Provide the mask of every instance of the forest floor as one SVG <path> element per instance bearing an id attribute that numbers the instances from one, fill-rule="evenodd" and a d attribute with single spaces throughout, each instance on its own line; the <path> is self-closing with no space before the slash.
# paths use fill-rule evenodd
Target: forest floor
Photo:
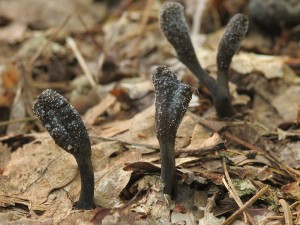
<path id="1" fill-rule="evenodd" d="M 230 69 L 230 89 L 236 113 L 232 118 L 218 119 L 210 93 L 177 58 L 172 47 L 160 31 L 157 16 L 164 1 L 154 0 L 135 1 L 39 0 L 21 1 L 0 1 L 0 200 L 0 224 L 98 224 L 200 224 L 239 224 L 300 224 L 300 76 L 300 38 L 299 27 L 292 28 L 280 27 L 282 33 L 269 31 L 256 25 L 250 15 L 249 31 L 238 52 L 233 58 Z M 92 146 L 92 161 L 95 178 L 95 210 L 78 210 L 73 206 L 78 200 L 81 186 L 79 173 L 74 157 L 58 147 L 33 113 L 32 106 L 35 99 L 44 89 L 53 89 L 63 95 L 80 114 L 88 130 Z M 151 78 L 152 72 L 156 65 L 168 65 L 177 75 L 178 79 L 193 88 L 193 98 L 177 132 L 175 151 L 176 158 L 177 194 L 171 201 L 161 194 L 160 172 L 161 164 L 159 145 L 155 133 L 154 87 Z M 236 13 L 247 13 L 248 1 L 216 1 L 182 0 L 196 53 L 201 65 L 212 77 L 216 76 L 216 57 L 220 38 L 229 19 Z"/>

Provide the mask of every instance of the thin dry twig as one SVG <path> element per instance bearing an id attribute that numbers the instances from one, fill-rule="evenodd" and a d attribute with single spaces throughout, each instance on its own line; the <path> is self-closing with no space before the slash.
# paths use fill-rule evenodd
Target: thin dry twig
<path id="1" fill-rule="evenodd" d="M 238 210 L 234 213 L 221 224 L 223 225 L 228 225 L 232 223 L 235 219 L 249 207 L 259 198 L 266 193 L 269 189 L 269 185 L 268 185 L 264 187 L 257 193 L 245 204 Z"/>
<path id="2" fill-rule="evenodd" d="M 99 79 L 102 69 L 104 63 L 106 58 L 107 58 L 105 53 L 103 52 L 101 52 L 99 56 L 97 65 L 96 72 L 97 81 L 98 83 Z"/>
<path id="3" fill-rule="evenodd" d="M 95 81 L 93 76 L 89 70 L 85 61 L 77 46 L 75 40 L 68 36 L 66 40 L 68 45 L 69 45 L 73 52 L 75 56 L 78 61 L 80 66 L 84 73 L 87 77 L 89 82 L 92 87 L 96 87 L 97 85 L 97 83 Z"/>
<path id="4" fill-rule="evenodd" d="M 288 204 L 284 199 L 280 199 L 279 202 L 281 205 L 283 209 L 284 214 L 285 222 L 286 225 L 293 225 L 293 220 L 291 211 Z"/>
<path id="5" fill-rule="evenodd" d="M 269 221 L 274 220 L 278 220 L 276 221 L 284 219 L 284 216 L 269 216 L 271 217 L 267 217 L 267 218 L 263 220 L 261 225 L 266 225 Z"/>
<path id="6" fill-rule="evenodd" d="M 129 9 L 129 6 L 135 1 L 131 0 L 124 0 L 122 1 L 121 1 L 119 6 L 114 10 L 111 16 L 111 17 L 108 18 L 108 20 L 115 17 L 120 17 L 123 12 L 127 10 L 128 7 Z"/>
<path id="7" fill-rule="evenodd" d="M 149 149 L 159 150 L 159 146 L 146 144 L 142 144 L 129 141 L 121 140 L 120 140 L 116 138 L 111 138 L 98 136 L 90 135 L 89 137 L 93 139 L 95 139 L 107 141 L 117 141 L 123 144 L 136 146 L 140 147 L 151 148 Z"/>
<path id="8" fill-rule="evenodd" d="M 208 2 L 208 0 L 203 0 L 201 1 L 197 1 L 197 3 L 195 13 L 193 17 L 193 24 L 191 34 L 192 37 L 194 37 L 200 33 L 200 29 L 203 15 L 205 8 Z"/>
<path id="9" fill-rule="evenodd" d="M 234 199 L 238 206 L 241 208 L 243 207 L 243 203 L 240 198 L 233 184 L 228 172 L 226 162 L 224 156 L 222 159 L 224 172 L 226 179 L 224 177 L 222 180 L 225 186 L 231 195 Z M 243 212 L 244 216 L 244 220 L 247 224 L 248 219 L 247 216 L 251 217 L 245 213 L 247 212 Z M 226 181 L 227 178 L 227 183 Z"/>
<path id="10" fill-rule="evenodd" d="M 38 119 L 35 117 L 26 117 L 24 118 L 14 119 L 6 121 L 4 121 L 0 122 L 0 127 L 12 124 L 21 123 L 32 121 L 34 121 Z"/>
<path id="11" fill-rule="evenodd" d="M 31 117 L 35 117 L 35 116 L 32 111 L 32 104 L 34 99 L 33 97 L 31 85 L 31 76 L 29 76 L 30 67 L 25 67 L 23 63 L 22 61 L 19 66 L 21 74 L 22 80 L 24 87 L 24 103 L 26 110 L 27 114 Z M 36 122 L 35 124 L 38 126 L 41 131 L 43 128 L 40 123 Z"/>
<path id="12" fill-rule="evenodd" d="M 72 89 L 72 87 L 68 85 L 68 82 L 48 82 L 38 81 L 34 81 L 31 83 L 31 87 L 41 89 L 43 90 L 48 88 L 49 89 L 60 89 L 66 91 L 71 91 Z"/>
<path id="13" fill-rule="evenodd" d="M 201 156 L 209 154 L 217 151 L 226 150 L 226 148 L 224 144 L 224 142 L 223 142 L 216 145 L 205 147 L 197 149 L 191 149 L 187 150 L 183 149 L 176 149 L 176 154 L 185 154 L 189 156 Z"/>

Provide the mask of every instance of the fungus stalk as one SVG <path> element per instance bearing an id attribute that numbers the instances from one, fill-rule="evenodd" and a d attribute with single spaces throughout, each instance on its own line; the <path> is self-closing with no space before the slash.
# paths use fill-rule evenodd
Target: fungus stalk
<path id="1" fill-rule="evenodd" d="M 227 114 L 229 117 L 233 112 L 233 107 L 228 108 L 228 112 L 224 112 L 225 107 L 231 105 L 228 76 L 228 73 L 231 62 L 234 55 L 239 48 L 241 42 L 244 38 L 248 29 L 248 20 L 246 16 L 242 14 L 237 14 L 233 16 L 227 25 L 226 29 L 220 41 L 218 49 L 217 58 L 217 84 L 219 93 L 217 94 L 220 95 L 221 93 L 221 97 L 215 97 L 216 101 L 222 101 L 215 104 L 220 106 L 224 104 L 223 109 L 221 114 Z"/>
<path id="2" fill-rule="evenodd" d="M 156 134 L 160 146 L 161 158 L 161 178 L 163 186 L 163 193 L 171 196 L 174 192 L 175 178 L 175 154 L 174 150 L 175 146 L 175 140 L 178 127 L 188 107 L 188 105 L 192 97 L 192 91 L 191 87 L 178 81 L 176 75 L 171 70 L 164 66 L 158 66 L 153 72 L 152 80 L 154 85 L 155 93 L 155 112 Z"/>
<path id="3" fill-rule="evenodd" d="M 200 83 L 207 87 L 213 98 L 217 114 L 222 117 L 232 116 L 234 112 L 231 103 L 231 98 L 228 86 L 228 69 L 232 59 L 247 31 L 248 27 L 248 18 L 241 14 L 238 14 L 231 19 L 220 43 L 217 59 L 218 69 L 218 77 L 217 81 L 206 73 L 201 66 L 198 60 L 193 46 L 190 37 L 187 24 L 185 20 L 183 7 L 181 4 L 173 2 L 168 2 L 163 6 L 159 16 L 159 21 L 162 32 L 171 45 L 173 46 L 180 61 L 186 65 L 189 69 L 198 79 Z"/>
<path id="4" fill-rule="evenodd" d="M 86 128 L 79 115 L 75 109 L 59 94 L 53 90 L 47 89 L 40 94 L 34 103 L 33 107 L 33 111 L 44 127 L 49 133 L 57 145 L 74 156 L 78 165 L 81 178 L 81 188 L 80 197 L 76 207 L 79 209 L 90 209 L 94 207 L 93 201 L 94 195 L 94 176 L 91 158 L 91 145 Z"/>

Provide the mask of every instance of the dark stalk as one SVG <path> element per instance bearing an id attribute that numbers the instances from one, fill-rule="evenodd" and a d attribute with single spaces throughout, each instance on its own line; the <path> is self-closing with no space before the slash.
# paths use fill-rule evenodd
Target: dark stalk
<path id="1" fill-rule="evenodd" d="M 241 42 L 244 38 L 248 29 L 248 18 L 244 15 L 239 13 L 232 17 L 227 25 L 226 29 L 220 41 L 217 56 L 217 66 L 218 70 L 217 77 L 217 84 L 219 92 L 224 96 L 223 102 L 231 101 L 230 98 L 228 75 L 230 65 L 233 57 L 236 52 L 239 48 Z M 233 113 L 233 107 L 223 110 L 222 114 L 229 116 Z M 225 103 L 224 107 L 231 105 L 231 103 Z M 215 98 L 218 100 L 223 98 L 219 98 Z M 223 104 L 220 101 L 219 105 Z"/>
<path id="2" fill-rule="evenodd" d="M 77 160 L 78 156 L 76 159 L 78 165 L 81 178 L 81 191 L 79 200 L 76 206 L 79 209 L 89 209 L 94 208 L 93 197 L 94 199 L 94 175 L 91 157 L 83 157 L 83 160 Z"/>
<path id="3" fill-rule="evenodd" d="M 178 81 L 176 75 L 171 70 L 164 66 L 158 66 L 153 72 L 152 78 L 155 91 L 155 112 L 156 134 L 160 146 L 161 158 L 161 178 L 163 186 L 163 193 L 171 196 L 175 191 L 176 180 L 175 173 L 175 153 L 174 151 L 176 134 L 180 123 L 188 107 L 188 105 L 192 97 L 192 91 L 191 87 Z"/>
<path id="4" fill-rule="evenodd" d="M 79 209 L 92 209 L 94 206 L 93 202 L 94 194 L 94 175 L 91 158 L 91 145 L 87 131 L 85 126 L 76 110 L 59 94 L 53 90 L 47 89 L 40 94 L 34 103 L 33 107 L 33 111 L 58 146 L 74 156 L 78 165 L 81 178 L 81 189 L 79 201 L 76 206 Z"/>

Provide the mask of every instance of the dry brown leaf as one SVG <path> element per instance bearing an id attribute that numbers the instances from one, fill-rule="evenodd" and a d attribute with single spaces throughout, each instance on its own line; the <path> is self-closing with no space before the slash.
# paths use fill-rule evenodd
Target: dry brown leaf
<path id="1" fill-rule="evenodd" d="M 292 143 L 289 143 L 285 145 L 283 149 L 280 149 L 280 157 L 281 161 L 290 166 L 296 169 L 299 169 L 300 167 L 300 142 L 296 142 Z"/>
<path id="2" fill-rule="evenodd" d="M 233 57 L 232 66 L 231 64 L 232 69 L 233 69 L 241 74 L 248 74 L 252 72 L 257 71 L 262 72 L 267 79 L 280 78 L 284 78 L 284 76 L 291 77 L 296 77 L 295 73 L 285 64 L 285 62 L 287 58 L 285 57 L 280 56 L 260 55 L 252 53 L 240 53 Z"/>
<path id="3" fill-rule="evenodd" d="M 45 28 L 55 27 L 59 26 L 62 22 L 69 14 L 73 14 L 77 13 L 81 15 L 84 19 L 86 23 L 90 25 L 95 24 L 97 20 L 101 20 L 106 14 L 106 7 L 102 4 L 90 4 L 90 1 L 82 0 L 62 0 L 64 1 L 56 0 L 46 2 L 42 0 L 29 0 L 25 2 L 21 1 L 14 0 L 12 1 L 0 1 L 0 14 L 5 17 L 18 22 L 33 25 L 38 23 Z M 75 15 L 74 15 L 67 24 L 64 28 L 69 31 L 83 31 L 84 27 L 83 26 Z"/>
<path id="4" fill-rule="evenodd" d="M 93 125 L 96 121 L 97 117 L 104 113 L 104 112 L 116 102 L 116 97 L 112 96 L 114 95 L 107 94 L 101 101 L 101 102 L 96 105 L 88 110 L 85 114 L 83 118 L 84 123 L 88 125 Z"/>
<path id="5" fill-rule="evenodd" d="M 281 117 L 283 118 L 283 122 L 289 122 L 296 121 L 297 119 L 298 108 L 300 103 L 300 86 L 297 86 L 293 85 L 295 86 L 290 86 L 285 92 L 278 96 L 273 99 L 272 104 L 276 109 Z"/>
<path id="6" fill-rule="evenodd" d="M 11 157 L 11 153 L 7 145 L 4 145 L 1 141 L 0 144 L 0 175 L 2 175 L 4 171 L 7 164 L 8 164 Z"/>
<path id="7" fill-rule="evenodd" d="M 29 199 L 33 205 L 38 205 L 43 203 L 47 200 L 48 196 L 52 190 L 58 189 L 63 187 L 72 181 L 75 177 L 78 171 L 76 162 L 72 155 L 65 152 L 60 152 L 63 153 L 59 155 L 54 159 L 50 161 L 46 169 L 42 175 L 39 179 L 35 181 L 35 183 L 28 187 L 25 192 L 20 195 L 25 199 Z"/>
<path id="8" fill-rule="evenodd" d="M 131 209 L 133 211 L 138 213 L 142 215 L 148 215 L 147 217 L 147 221 L 151 224 L 168 224 L 170 220 L 170 211 L 169 207 L 167 203 L 162 197 L 160 190 L 161 186 L 160 185 L 160 181 L 159 177 L 153 176 L 145 176 L 144 178 L 140 180 L 137 184 L 138 186 L 138 190 L 148 190 L 148 194 L 143 197 L 138 203 L 133 205 Z"/>
<path id="9" fill-rule="evenodd" d="M 2 224 L 9 225 L 39 225 L 42 223 L 34 218 L 26 218 L 22 212 L 14 211 L 9 211 L 11 212 L 4 213 L 0 213 L 0 220 Z M 47 221 L 43 221 L 46 222 L 43 224 L 51 224 L 53 219 L 49 218 L 48 217 Z"/>
<path id="10" fill-rule="evenodd" d="M 191 142 L 189 146 L 187 146 L 187 149 L 198 149 L 204 147 L 206 147 L 205 146 L 204 142 L 211 136 L 212 132 L 209 130 L 205 128 L 205 127 L 198 123 L 195 127 L 193 131 L 193 136 L 192 134 Z"/>
<path id="11" fill-rule="evenodd" d="M 154 145 L 158 146 L 158 143 L 155 132 L 155 119 L 154 121 L 155 110 L 154 105 L 152 105 L 140 113 L 134 116 L 132 120 L 131 125 L 129 130 L 130 136 L 134 142 L 146 144 Z"/>
<path id="12" fill-rule="evenodd" d="M 55 189 L 60 188 L 72 181 L 77 173 L 77 165 L 74 158 L 71 155 L 64 152 L 58 147 L 54 143 L 51 139 L 42 141 L 40 144 L 36 143 L 28 144 L 12 153 L 12 159 L 4 172 L 5 175 L 9 176 L 9 184 L 17 188 L 11 189 L 3 189 L 3 192 L 9 197 L 18 196 L 31 202 L 33 208 L 37 207 L 46 201 L 50 192 Z M 11 188 L 8 184 L 6 188 Z"/>
<path id="13" fill-rule="evenodd" d="M 70 215 L 72 212 L 72 208 L 73 204 L 69 197 L 68 193 L 63 189 L 59 189 L 54 191 L 49 194 L 47 202 L 45 202 L 45 205 L 48 205 L 47 209 L 39 219 L 42 221 L 47 221 L 47 219 L 51 218 L 53 224 L 56 224 L 60 222 Z"/>
<path id="14" fill-rule="evenodd" d="M 127 119 L 129 120 L 117 120 L 110 122 L 104 124 L 100 126 L 99 127 L 95 132 L 97 132 L 97 136 L 98 135 L 102 137 L 112 137 L 123 132 L 128 131 L 131 124 L 131 119 Z"/>
<path id="15" fill-rule="evenodd" d="M 125 165 L 123 164 L 119 164 L 114 167 L 111 167 L 110 170 L 105 173 L 95 184 L 95 203 L 102 206 L 107 208 L 118 207 L 123 203 L 119 196 L 120 196 L 120 194 L 127 184 L 131 176 L 132 171 L 124 171 L 123 169 Z"/>
<path id="16" fill-rule="evenodd" d="M 92 146 L 92 161 L 94 169 L 95 172 L 102 176 L 113 166 L 117 165 L 115 164 L 114 164 L 116 159 L 110 157 L 114 155 L 121 155 L 121 157 L 123 157 L 122 152 L 126 150 L 125 149 L 123 145 L 119 142 L 115 141 L 109 141 L 105 142 L 101 142 L 97 144 Z"/>

